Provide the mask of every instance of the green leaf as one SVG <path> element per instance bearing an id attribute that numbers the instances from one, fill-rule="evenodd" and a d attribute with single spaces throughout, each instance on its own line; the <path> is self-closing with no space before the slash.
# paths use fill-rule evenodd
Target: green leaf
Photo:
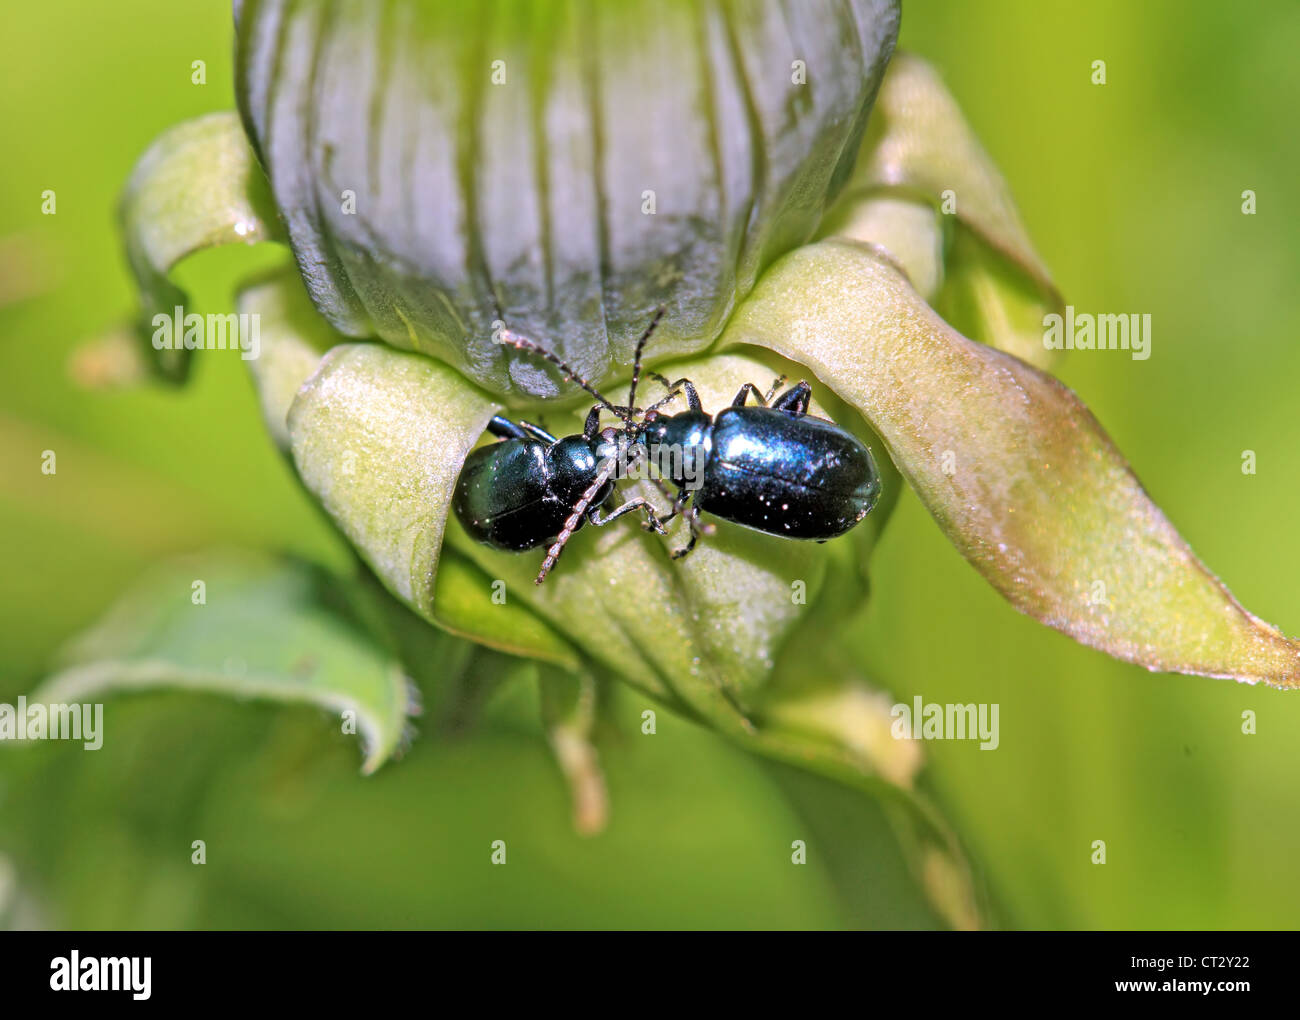
<path id="1" fill-rule="evenodd" d="M 124 595 L 103 619 L 64 650 L 58 670 L 34 693 L 31 700 L 49 703 L 78 702 L 120 691 L 177 688 L 289 703 L 313 703 L 333 713 L 354 712 L 364 751 L 363 771 L 370 773 L 402 747 L 412 709 L 411 689 L 402 668 L 359 621 L 362 615 L 346 601 L 348 582 L 307 564 L 244 554 L 210 554 L 161 566 Z M 196 582 L 202 581 L 203 601 L 196 603 Z"/>
<path id="2" fill-rule="evenodd" d="M 236 5 L 236 70 L 239 107 L 268 174 L 312 299 L 338 331 L 436 355 L 491 392 L 547 398 L 561 392 L 555 374 L 518 351 L 493 344 L 494 320 L 548 343 L 593 381 L 630 362 L 634 343 L 658 305 L 669 308 L 656 345 L 674 357 L 706 349 L 766 263 L 812 236 L 827 205 L 849 176 L 898 27 L 897 0 L 850 0 L 834 5 L 795 5 L 769 0 L 743 5 L 666 0 L 578 5 L 551 0 L 517 4 L 396 0 L 390 3 L 248 0 Z"/>
<path id="3" fill-rule="evenodd" d="M 172 315 L 175 308 L 187 306 L 187 295 L 168 279 L 168 274 L 183 258 L 203 249 L 226 244 L 248 244 L 284 238 L 267 185 L 235 113 L 214 113 L 177 125 L 160 136 L 139 160 L 125 188 L 118 211 L 128 259 L 142 301 L 137 333 L 149 360 L 163 379 L 182 382 L 188 373 L 190 350 L 154 349 L 152 318 L 156 314 Z"/>
<path id="4" fill-rule="evenodd" d="M 765 345 L 803 363 L 863 414 L 884 441 L 892 458 L 958 550 L 1018 609 L 1092 647 L 1154 670 L 1202 674 L 1286 687 L 1300 687 L 1300 647 L 1246 611 L 1200 562 L 1147 494 L 1101 427 L 1075 395 L 1057 380 L 1007 354 L 968 340 L 953 330 L 926 305 L 891 263 L 869 247 L 847 242 L 826 242 L 799 249 L 772 268 L 734 319 L 725 340 Z"/>

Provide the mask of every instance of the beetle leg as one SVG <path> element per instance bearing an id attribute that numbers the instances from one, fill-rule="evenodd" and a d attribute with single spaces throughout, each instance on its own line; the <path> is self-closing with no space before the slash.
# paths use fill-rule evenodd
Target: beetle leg
<path id="1" fill-rule="evenodd" d="M 684 389 L 686 393 L 688 408 L 693 411 L 702 411 L 702 404 L 693 383 L 688 378 L 682 378 L 674 382 L 670 382 L 663 376 L 656 372 L 648 372 L 648 374 L 670 391 L 669 395 L 646 409 L 647 411 L 655 410 L 667 403 L 676 396 L 679 389 Z"/>
<path id="2" fill-rule="evenodd" d="M 761 395 L 756 384 L 746 383 L 740 390 L 730 406 L 737 407 L 745 406 L 750 395 L 752 395 L 759 406 L 766 406 L 770 404 L 775 393 L 785 381 L 785 376 L 778 376 L 766 393 Z"/>
<path id="3" fill-rule="evenodd" d="M 695 388 L 690 380 L 683 378 L 680 382 L 685 392 L 689 411 L 696 412 L 702 411 L 702 403 Z"/>
<path id="4" fill-rule="evenodd" d="M 807 413 L 811 397 L 811 385 L 805 381 L 801 381 L 776 399 L 772 406 L 777 409 L 799 416 Z"/>
<path id="5" fill-rule="evenodd" d="M 742 386 L 730 406 L 737 407 L 742 407 L 746 405 L 748 398 L 752 395 L 757 405 L 762 406 L 768 405 L 777 388 L 785 381 L 783 377 L 778 377 L 766 394 L 761 394 L 756 384 L 748 382 Z"/>
<path id="6" fill-rule="evenodd" d="M 659 517 L 658 522 L 661 526 L 669 523 L 682 513 L 685 506 L 690 499 L 692 494 L 690 490 L 682 489 L 675 495 L 661 479 L 651 478 L 650 480 L 669 501 L 671 508 L 667 514 Z M 647 530 L 652 530 L 648 525 L 642 525 Z M 665 530 L 660 530 L 659 534 L 666 534 Z"/>
<path id="7" fill-rule="evenodd" d="M 600 507 L 591 507 L 587 512 L 588 519 L 594 526 L 604 526 L 633 511 L 642 510 L 646 515 L 646 520 L 643 526 L 662 535 L 666 535 L 666 531 L 652 504 L 647 500 L 638 497 L 622 504 L 608 515 L 601 516 Z"/>
<path id="8" fill-rule="evenodd" d="M 694 550 L 701 536 L 710 536 L 715 533 L 716 528 L 713 524 L 700 522 L 699 518 L 700 512 L 698 508 L 692 506 L 685 514 L 691 532 L 691 536 L 686 547 L 671 552 L 671 559 L 676 560 L 682 559 Z"/>
<path id="9" fill-rule="evenodd" d="M 652 476 L 648 479 L 656 486 L 662 495 L 670 501 L 671 509 L 668 514 L 659 518 L 661 523 L 666 524 L 675 518 L 681 511 L 689 497 L 687 490 L 682 490 L 675 495 L 666 483 L 660 478 Z"/>

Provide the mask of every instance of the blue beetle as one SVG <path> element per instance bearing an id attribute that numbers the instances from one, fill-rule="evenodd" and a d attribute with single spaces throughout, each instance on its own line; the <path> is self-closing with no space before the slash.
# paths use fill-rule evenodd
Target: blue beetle
<path id="1" fill-rule="evenodd" d="M 536 581 L 540 585 L 573 534 L 587 521 L 600 527 L 636 510 L 645 513 L 644 527 L 663 535 L 666 523 L 681 513 L 692 532 L 688 544 L 672 553 L 674 560 L 689 554 L 711 526 L 700 521 L 702 512 L 758 531 L 787 538 L 824 541 L 847 532 L 872 510 L 881 491 L 880 477 L 870 449 L 840 425 L 808 414 L 812 388 L 803 380 L 773 400 L 781 379 L 763 396 L 752 382 L 744 385 L 730 405 L 713 416 L 704 411 L 693 383 L 684 378 L 671 383 L 658 373 L 648 372 L 669 390 L 668 395 L 644 410 L 635 405 L 643 348 L 663 314 L 660 308 L 637 345 L 627 405 L 614 405 L 550 351 L 531 340 L 506 331 L 500 341 L 545 357 L 596 399 L 581 435 L 557 438 L 536 425 L 494 416 L 486 430 L 503 441 L 476 449 L 467 459 L 454 492 L 453 509 L 459 521 L 476 541 L 504 550 L 521 551 L 550 544 Z M 618 480 L 631 476 L 635 465 L 646 458 L 659 469 L 656 483 L 673 504 L 663 517 L 645 498 L 632 499 L 605 513 Z M 659 409 L 684 391 L 688 410 L 664 415 Z M 623 422 L 621 428 L 600 428 L 601 412 L 611 412 Z M 674 495 L 664 481 L 678 487 Z"/>

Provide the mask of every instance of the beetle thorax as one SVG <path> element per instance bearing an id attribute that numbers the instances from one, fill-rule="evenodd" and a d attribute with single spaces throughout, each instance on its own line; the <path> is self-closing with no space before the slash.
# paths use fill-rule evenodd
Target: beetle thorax
<path id="1" fill-rule="evenodd" d="M 591 444 L 597 465 L 601 468 L 610 461 L 614 461 L 614 479 L 622 479 L 633 475 L 632 466 L 636 457 L 632 449 L 635 444 L 630 440 L 626 431 L 607 426 Z"/>
<path id="2" fill-rule="evenodd" d="M 640 441 L 645 445 L 649 462 L 655 466 L 659 475 L 679 486 L 697 483 L 712 446 L 712 418 L 704 412 L 688 411 L 673 415 L 653 418 Z"/>

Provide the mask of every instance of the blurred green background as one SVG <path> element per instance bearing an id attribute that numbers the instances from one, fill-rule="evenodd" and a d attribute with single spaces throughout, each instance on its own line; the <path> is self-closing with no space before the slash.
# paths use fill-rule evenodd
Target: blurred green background
<path id="1" fill-rule="evenodd" d="M 54 743 L 0 753 L 0 849 L 29 921 L 93 927 L 360 926 L 903 926 L 935 923 L 907 886 L 875 807 L 824 782 L 759 763 L 711 734 L 662 713 L 655 739 L 637 730 L 643 699 L 624 691 L 613 710 L 622 727 L 601 745 L 614 813 L 607 834 L 584 841 L 571 832 L 566 791 L 544 743 L 524 669 L 471 732 L 420 736 L 404 759 L 362 779 L 355 744 L 318 712 L 174 693 L 118 697 L 106 709 L 110 740 L 94 755 Z M 1300 493 L 1297 192 L 1300 5 L 1160 2 L 1066 4 L 905 2 L 901 44 L 935 63 L 1011 185 L 1031 234 L 1068 299 L 1079 311 L 1150 312 L 1154 353 L 1143 363 L 1117 352 L 1068 354 L 1059 372 L 1093 409 L 1176 526 L 1247 607 L 1292 634 L 1300 633 L 1300 536 L 1292 524 Z M 51 0 L 6 11 L 0 111 L 7 138 L 0 209 L 0 702 L 31 690 L 62 640 L 90 623 L 151 561 L 218 544 L 292 551 L 331 566 L 348 560 L 264 435 L 249 381 L 238 357 L 203 357 L 187 390 L 89 393 L 67 377 L 70 351 L 132 306 L 112 211 L 135 158 L 160 131 L 192 115 L 233 106 L 227 3 L 131 0 L 110 6 Z M 1158 675 L 1112 661 L 1016 614 L 964 563 L 909 494 L 887 530 L 872 573 L 877 593 L 861 653 L 872 677 L 899 698 L 1001 704 L 1001 748 L 928 743 L 926 781 L 965 843 L 993 923 L 1008 927 L 1294 927 L 1300 918 L 1300 883 L 1289 864 L 1300 841 L 1294 748 L 1300 745 L 1300 699 L 1219 680 Z M 234 278 L 284 255 L 250 250 L 199 256 L 181 270 L 206 310 L 222 310 Z M 809 866 L 789 866 L 791 840 L 809 840 Z M 510 865 L 489 866 L 491 840 L 507 840 Z M 207 840 L 208 864 L 190 865 L 191 840 Z M 57 451 L 58 475 L 40 474 L 44 449 Z M 40 215 L 43 190 L 57 191 L 57 215 Z M 1257 192 L 1258 214 L 1241 214 L 1242 190 Z M 195 59 L 207 61 L 207 85 L 189 83 Z M 1106 60 L 1107 85 L 1091 84 L 1092 61 Z M 1241 733 L 1242 710 L 1257 712 L 1258 734 Z M 1257 452 L 1258 473 L 1242 474 L 1242 450 Z M 1107 864 L 1090 863 L 1095 839 L 1107 841 Z"/>

